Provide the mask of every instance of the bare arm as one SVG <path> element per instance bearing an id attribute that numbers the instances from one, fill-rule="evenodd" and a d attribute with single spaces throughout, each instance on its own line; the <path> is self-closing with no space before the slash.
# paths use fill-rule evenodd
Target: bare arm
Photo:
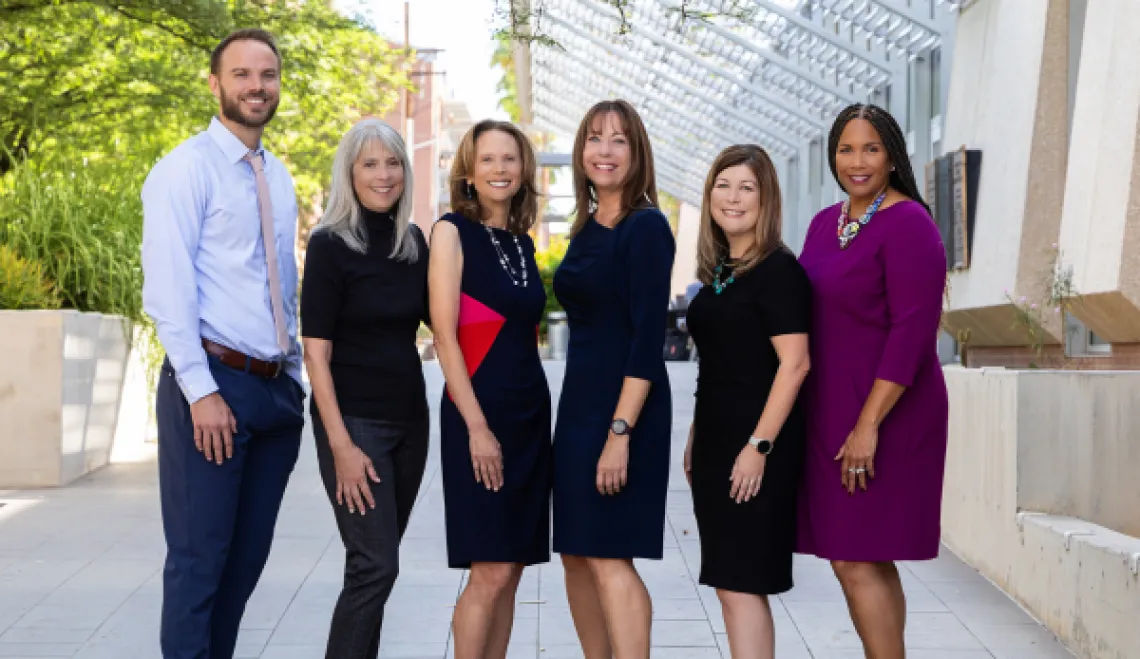
<path id="1" fill-rule="evenodd" d="M 354 445 L 345 425 L 337 401 L 334 383 L 331 374 L 330 366 L 332 351 L 332 342 L 324 339 L 303 337 L 304 360 L 309 377 L 314 400 L 317 406 L 325 431 L 328 436 L 330 445 L 333 450 Z"/>
<path id="2" fill-rule="evenodd" d="M 635 427 L 651 387 L 651 383 L 647 380 L 634 377 L 625 377 L 615 412 L 614 418 L 626 420 L 631 426 Z"/>
<path id="3" fill-rule="evenodd" d="M 310 378 L 313 396 L 335 463 L 337 505 L 344 503 L 350 513 L 358 511 L 363 515 L 368 508 L 376 508 L 369 480 L 376 483 L 380 480 L 370 459 L 354 443 L 343 420 L 330 367 L 337 324 L 343 305 L 343 283 L 338 239 L 319 232 L 311 236 L 306 253 L 306 264 L 300 303 L 300 317 L 303 334 L 304 359 Z"/>
<path id="4" fill-rule="evenodd" d="M 774 441 L 785 423 L 793 408 L 804 380 L 811 369 L 807 334 L 791 334 L 770 337 L 779 360 L 779 366 L 763 411 L 755 430 L 754 436 Z"/>
<path id="5" fill-rule="evenodd" d="M 767 270 L 760 289 L 756 291 L 755 301 L 763 315 L 765 327 L 779 362 L 765 403 L 753 434 L 755 438 L 776 442 L 792 411 L 810 367 L 809 336 L 811 300 L 810 282 L 803 270 L 790 254 L 779 252 L 770 255 L 764 266 Z M 731 476 L 732 483 L 729 495 L 739 503 L 749 500 L 758 494 L 762 485 L 767 457 L 745 442 L 735 462 Z"/>
<path id="6" fill-rule="evenodd" d="M 946 270 L 945 250 L 937 229 L 925 212 L 917 211 L 908 216 L 900 216 L 881 248 L 890 328 L 871 391 L 854 428 L 836 458 L 842 461 L 840 477 L 851 494 L 857 488 L 866 489 L 867 476 L 874 478 L 879 427 L 908 387 L 912 386 L 921 369 L 934 358 L 937 333 L 943 305 Z"/>
<path id="7" fill-rule="evenodd" d="M 433 228 L 428 271 L 429 305 L 435 346 L 448 391 L 467 427 L 472 444 L 472 456 L 476 479 L 492 489 L 500 489 L 502 480 L 502 461 L 498 444 L 491 433 L 486 419 L 474 392 L 458 338 L 458 329 L 463 260 L 463 254 L 457 228 L 448 221 L 439 221 Z"/>
<path id="8" fill-rule="evenodd" d="M 873 427 L 877 429 L 899 400 L 906 389 L 904 386 L 887 380 L 877 379 L 874 384 L 857 422 L 857 426 Z"/>
<path id="9" fill-rule="evenodd" d="M 771 341 L 779 360 L 779 365 L 768 397 L 753 436 L 775 442 L 793 408 L 804 380 L 810 367 L 808 334 L 799 333 L 772 336 Z M 729 496 L 739 503 L 746 501 L 757 495 L 761 487 L 767 458 L 748 444 L 744 444 L 733 467 Z"/>

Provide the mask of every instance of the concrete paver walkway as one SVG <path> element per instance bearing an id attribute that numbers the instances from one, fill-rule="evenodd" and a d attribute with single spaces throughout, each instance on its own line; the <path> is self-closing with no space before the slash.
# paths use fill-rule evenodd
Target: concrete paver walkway
<path id="1" fill-rule="evenodd" d="M 154 461 L 108 467 L 69 487 L 55 490 L 0 492 L 0 657 L 74 657 L 78 659 L 151 659 L 159 657 L 157 639 L 164 551 Z M 272 556 L 243 620 L 238 656 L 268 659 L 318 659 L 323 656 L 329 619 L 340 585 L 344 554 L 317 471 L 311 435 L 307 431 L 301 458 L 287 491 Z M 1072 656 L 1046 630 L 972 569 L 947 552 L 934 562 L 902 565 L 908 600 L 908 656 L 913 659 L 1067 659 Z M 680 456 L 692 412 L 695 364 L 669 364 L 674 390 L 673 466 L 663 561 L 638 561 L 654 600 L 653 659 L 712 659 L 729 656 L 719 605 L 712 590 L 694 583 L 699 564 L 699 546 L 687 487 L 680 468 Z M 439 659 L 451 657 L 450 617 L 465 573 L 446 569 L 438 440 L 433 428 L 431 458 L 402 552 L 401 574 L 388 607 L 381 657 Z M 856 659 L 862 656 L 842 595 L 826 563 L 797 556 L 795 589 L 773 601 L 779 659 Z M 520 589 L 509 659 L 569 659 L 581 656 L 566 600 L 561 567 L 555 562 L 526 572 Z M 434 410 L 443 383 L 436 364 L 425 366 Z M 561 364 L 547 363 L 554 396 L 561 379 Z"/>

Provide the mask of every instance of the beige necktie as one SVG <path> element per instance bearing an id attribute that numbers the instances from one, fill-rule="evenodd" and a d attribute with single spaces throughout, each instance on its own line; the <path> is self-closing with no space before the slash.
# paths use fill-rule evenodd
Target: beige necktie
<path id="1" fill-rule="evenodd" d="M 272 206 L 269 187 L 264 170 L 263 155 L 251 151 L 243 158 L 251 164 L 255 175 L 258 204 L 260 212 L 261 227 L 268 274 L 272 310 L 278 345 L 284 354 L 289 354 L 289 341 L 285 321 L 277 256 Z"/>

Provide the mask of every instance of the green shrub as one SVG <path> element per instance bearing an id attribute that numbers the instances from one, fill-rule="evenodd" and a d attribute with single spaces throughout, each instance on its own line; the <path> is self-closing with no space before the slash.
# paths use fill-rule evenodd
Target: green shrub
<path id="1" fill-rule="evenodd" d="M 45 275 L 42 267 L 39 263 L 20 258 L 8 245 L 0 244 L 0 310 L 56 309 L 60 307 L 60 300 L 53 285 Z"/>
<path id="2" fill-rule="evenodd" d="M 536 262 L 546 294 L 546 305 L 540 325 L 540 333 L 544 340 L 547 336 L 548 326 L 547 315 L 553 311 L 563 311 L 553 291 L 553 278 L 556 271 L 565 255 L 568 245 L 567 238 L 560 236 L 551 236 L 547 248 L 536 252 Z"/>
<path id="3" fill-rule="evenodd" d="M 0 242 L 22 259 L 42 264 L 46 278 L 54 283 L 62 307 L 81 311 L 123 315 L 133 321 L 144 321 L 141 305 L 142 272 L 140 251 L 142 228 L 138 178 L 106 166 L 98 169 L 77 164 L 71 170 L 23 160 L 0 180 Z"/>

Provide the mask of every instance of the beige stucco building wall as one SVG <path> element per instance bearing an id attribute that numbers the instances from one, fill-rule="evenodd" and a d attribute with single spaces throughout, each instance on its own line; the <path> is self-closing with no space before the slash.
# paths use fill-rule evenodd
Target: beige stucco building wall
<path id="1" fill-rule="evenodd" d="M 131 345 L 130 324 L 119 317 L 69 311 L 0 311 L 0 336 L 20 350 L 9 351 L 0 370 L 0 489 L 64 485 L 108 463 L 115 440 Z"/>
<path id="2" fill-rule="evenodd" d="M 949 442 L 942 516 L 943 539 L 950 548 L 1013 597 L 1054 632 L 1081 658 L 1134 659 L 1140 652 L 1140 539 L 1134 536 L 1140 523 L 1140 483 L 1133 477 L 1140 465 L 1140 448 L 1135 433 L 1140 424 L 1140 373 L 1108 373 L 949 368 L 946 372 L 951 405 Z"/>
<path id="3" fill-rule="evenodd" d="M 968 269 L 950 275 L 949 311 L 945 320 L 953 330 L 969 329 L 971 345 L 1014 345 L 1026 339 L 1015 327 L 1015 313 L 1007 295 L 1040 301 L 1047 293 L 1045 283 L 1053 262 L 1051 246 L 1057 241 L 1064 193 L 1067 129 L 1068 0 L 985 0 L 961 13 L 957 27 L 943 144 L 948 151 L 964 146 L 982 151 L 981 175 L 977 196 L 976 223 Z M 1060 341 L 1059 320 L 1049 326 L 1054 343 Z"/>
<path id="4" fill-rule="evenodd" d="M 1074 290 L 1070 312 L 1099 337 L 1113 343 L 1106 357 L 1080 357 L 1051 348 L 1066 369 L 1119 368 L 1135 363 L 1140 331 L 1140 78 L 1134 70 L 1140 56 L 1140 2 L 1129 0 L 981 0 L 961 13 L 956 29 L 944 144 L 948 151 L 962 146 L 983 151 L 970 268 L 951 274 L 947 321 L 952 330 L 969 330 L 969 347 L 997 363 L 1025 364 L 1026 330 L 1015 320 L 1019 298 L 1043 306 L 1053 285 Z M 1140 371 L 1037 370 L 947 367 L 951 412 L 943 512 L 943 541 L 1033 613 L 1082 658 L 1122 659 L 1140 656 L 1140 481 Z M 1060 344 L 1065 338 L 1059 315 L 1045 312 L 1047 343 Z"/>
<path id="5" fill-rule="evenodd" d="M 1072 311 L 1094 332 L 1111 343 L 1140 343 L 1140 137 L 1140 76 L 1135 68 L 1140 60 L 1140 2 L 1119 0 L 1090 1 L 1084 32 L 1074 108 L 1072 134 L 1060 242 L 1065 264 L 1072 267 L 1073 283 L 1082 300 Z"/>
<path id="6" fill-rule="evenodd" d="M 676 249 L 671 280 L 671 296 L 684 295 L 686 287 L 696 280 L 697 250 L 698 242 L 700 213 L 699 208 L 687 203 L 681 203 L 678 212 L 679 216 L 678 227 L 676 235 Z"/>

